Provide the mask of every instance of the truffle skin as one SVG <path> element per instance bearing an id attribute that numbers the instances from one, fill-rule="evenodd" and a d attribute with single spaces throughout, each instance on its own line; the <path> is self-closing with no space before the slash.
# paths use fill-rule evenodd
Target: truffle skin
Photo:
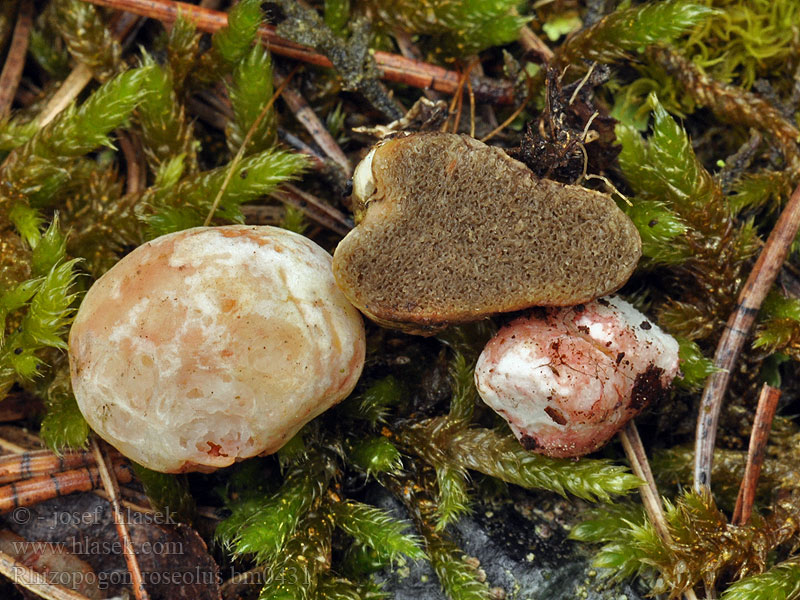
<path id="1" fill-rule="evenodd" d="M 493 314 L 519 310 L 534 306 L 570 306 L 612 293 L 626 283 L 641 256 L 641 239 L 635 226 L 609 196 L 580 187 L 538 178 L 523 164 L 509 157 L 502 149 L 488 146 L 467 136 L 429 131 L 390 139 L 375 146 L 355 170 L 353 182 L 353 207 L 359 224 L 339 244 L 334 254 L 334 276 L 349 300 L 366 315 L 380 324 L 427 336 L 452 323 L 477 321 Z"/>
<path id="2" fill-rule="evenodd" d="M 93 429 L 126 456 L 151 469 L 168 472 L 215 469 L 258 454 L 275 452 L 303 425 L 350 394 L 360 375 L 365 357 L 365 338 L 362 318 L 336 287 L 331 270 L 331 255 L 305 237 L 274 227 L 231 226 L 212 228 L 196 228 L 160 237 L 137 248 L 98 280 L 84 298 L 70 333 L 69 346 L 72 386 L 81 411 Z"/>
<path id="3" fill-rule="evenodd" d="M 577 457 L 594 451 L 602 446 L 648 403 L 661 398 L 678 372 L 678 343 L 624 300 L 608 296 L 582 306 L 563 309 L 539 309 L 534 314 L 516 319 L 498 332 L 485 347 L 477 363 L 475 377 L 478 392 L 484 401 L 507 420 L 515 435 L 527 449 L 553 457 Z"/>

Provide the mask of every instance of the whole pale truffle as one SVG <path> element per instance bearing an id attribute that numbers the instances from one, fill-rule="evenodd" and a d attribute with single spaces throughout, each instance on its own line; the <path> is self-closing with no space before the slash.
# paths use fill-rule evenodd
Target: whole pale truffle
<path id="1" fill-rule="evenodd" d="M 330 256 L 319 246 L 299 235 L 273 227 L 230 226 L 192 229 L 164 236 L 141 246 L 121 260 L 92 286 L 82 303 L 70 333 L 69 346 L 72 385 L 81 411 L 93 429 L 126 456 L 152 469 L 165 472 L 205 470 L 226 466 L 239 459 L 278 450 L 300 427 L 348 395 L 360 376 L 366 351 L 362 318 L 334 284 Z"/>
<path id="2" fill-rule="evenodd" d="M 575 307 L 563 309 L 539 309 L 529 316 L 518 318 L 499 331 L 483 350 L 476 367 L 475 378 L 478 391 L 484 401 L 507 420 L 512 430 L 526 449 L 553 457 L 572 457 L 584 455 L 600 448 L 649 402 L 660 398 L 678 372 L 678 343 L 628 303 L 616 297 L 608 297 Z"/>

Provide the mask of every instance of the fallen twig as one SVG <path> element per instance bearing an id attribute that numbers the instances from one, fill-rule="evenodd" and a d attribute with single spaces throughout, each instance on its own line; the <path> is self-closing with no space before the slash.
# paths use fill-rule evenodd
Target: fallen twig
<path id="1" fill-rule="evenodd" d="M 744 525 L 749 521 L 756 493 L 757 485 L 765 457 L 767 443 L 778 403 L 781 396 L 780 390 L 764 383 L 760 394 L 749 445 L 746 467 L 737 499 L 732 519 L 733 524 Z"/>
<path id="2" fill-rule="evenodd" d="M 353 227 L 352 222 L 342 213 L 330 205 L 318 199 L 313 195 L 290 184 L 286 184 L 271 194 L 272 198 L 291 205 L 301 210 L 321 225 L 343 236 L 347 234 Z"/>
<path id="3" fill-rule="evenodd" d="M 343 169 L 347 177 L 352 175 L 353 167 L 341 148 L 322 122 L 300 93 L 288 85 L 284 90 L 281 97 L 298 120 L 305 128 L 323 152 Z M 275 82 L 281 85 L 285 78 L 275 72 Z"/>
<path id="4" fill-rule="evenodd" d="M 672 538 L 666 521 L 660 496 L 640 437 L 634 421 L 630 421 L 619 433 L 619 437 L 634 474 L 645 482 L 639 489 L 646 512 L 658 535 L 665 544 L 672 544 Z M 687 600 L 698 600 L 694 590 L 688 589 L 683 593 Z"/>
<path id="5" fill-rule="evenodd" d="M 123 545 L 123 552 L 128 570 L 131 576 L 131 583 L 136 600 L 149 600 L 149 595 L 146 590 L 141 572 L 130 537 L 125 518 L 120 507 L 119 497 L 119 484 L 115 472 L 112 476 L 113 470 L 106 461 L 106 457 L 102 453 L 95 437 L 90 440 L 91 447 L 103 485 L 109 496 L 109 501 L 112 507 L 115 525 L 120 539 Z"/>
<path id="6" fill-rule="evenodd" d="M 715 353 L 714 365 L 718 370 L 709 376 L 703 393 L 697 422 L 695 446 L 694 487 L 697 491 L 710 487 L 711 471 L 717 426 L 723 398 L 734 365 L 761 305 L 783 264 L 800 227 L 800 186 L 797 186 L 781 214 L 740 293 L 734 312 L 729 317 Z"/>
<path id="7" fill-rule="evenodd" d="M 86 596 L 61 586 L 50 583 L 46 576 L 30 568 L 10 555 L 0 551 L 0 572 L 7 577 L 15 584 L 21 586 L 40 597 L 49 600 L 89 600 Z"/>
<path id="8" fill-rule="evenodd" d="M 24 66 L 32 26 L 33 10 L 33 0 L 22 0 L 19 6 L 17 20 L 13 33 L 12 39 L 0 77 L 0 120 L 8 115 L 18 87 Z"/>
<path id="9" fill-rule="evenodd" d="M 412 40 L 410 34 L 402 29 L 397 28 L 392 31 L 392 35 L 402 56 L 417 61 L 423 61 L 423 57 L 422 53 Z M 429 100 L 436 101 L 442 98 L 441 93 L 427 88 L 422 91 Z"/>
<path id="10" fill-rule="evenodd" d="M 382 79 L 424 89 L 431 89 L 451 95 L 457 93 L 460 74 L 456 72 L 431 64 L 382 51 L 376 51 L 372 54 L 380 71 Z M 95 4 L 126 11 L 170 23 L 179 15 L 195 24 L 202 32 L 213 33 L 227 26 L 227 13 L 206 9 L 185 3 L 168 0 L 84 0 Z M 270 52 L 317 66 L 332 67 L 329 58 L 306 47 L 289 41 L 277 35 L 273 26 L 265 25 L 260 28 L 261 39 L 269 45 Z M 511 82 L 475 76 L 471 81 L 477 101 L 499 104 L 514 104 L 514 88 Z"/>

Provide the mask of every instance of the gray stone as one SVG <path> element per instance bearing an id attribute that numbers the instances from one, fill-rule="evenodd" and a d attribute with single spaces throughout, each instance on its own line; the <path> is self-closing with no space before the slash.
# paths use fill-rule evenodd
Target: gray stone
<path id="1" fill-rule="evenodd" d="M 642 600 L 642 596 L 629 585 L 610 583 L 607 578 L 608 572 L 591 567 L 591 549 L 567 538 L 570 525 L 580 521 L 580 512 L 589 505 L 580 501 L 568 500 L 549 494 L 534 494 L 516 489 L 503 499 L 479 500 L 473 508 L 473 512 L 449 529 L 449 533 L 476 566 L 497 600 Z M 399 566 L 393 570 L 380 573 L 377 577 L 385 582 L 385 590 L 396 600 L 446 600 L 435 573 L 426 560 Z M 382 488 L 377 486 L 368 493 L 368 501 L 392 512 L 396 517 L 408 520 L 408 515 L 401 504 Z"/>

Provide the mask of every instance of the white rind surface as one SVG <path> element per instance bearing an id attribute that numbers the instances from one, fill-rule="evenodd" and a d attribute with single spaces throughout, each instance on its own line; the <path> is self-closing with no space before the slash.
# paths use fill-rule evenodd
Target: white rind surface
<path id="1" fill-rule="evenodd" d="M 274 227 L 231 226 L 214 228 L 198 228 L 164 236 L 135 249 L 94 284 L 83 301 L 70 333 L 70 363 L 73 388 L 81 411 L 96 432 L 130 458 L 150 468 L 166 472 L 214 469 L 247 457 L 276 451 L 304 424 L 347 396 L 355 385 L 363 367 L 365 342 L 362 318 L 334 284 L 330 255 L 305 237 Z"/>
<path id="2" fill-rule="evenodd" d="M 533 451 L 557 457 L 579 456 L 596 450 L 604 444 L 654 396 L 660 396 L 678 372 L 678 343 L 624 300 L 616 297 L 608 297 L 578 307 L 542 310 L 537 314 L 517 319 L 505 327 L 487 344 L 478 361 L 475 373 L 476 386 L 483 400 L 506 419 L 517 437 Z"/>
<path id="3" fill-rule="evenodd" d="M 376 189 L 372 171 L 372 163 L 377 147 L 372 148 L 363 160 L 359 162 L 354 171 L 353 178 L 353 197 L 357 200 L 363 202 L 369 198 Z"/>

